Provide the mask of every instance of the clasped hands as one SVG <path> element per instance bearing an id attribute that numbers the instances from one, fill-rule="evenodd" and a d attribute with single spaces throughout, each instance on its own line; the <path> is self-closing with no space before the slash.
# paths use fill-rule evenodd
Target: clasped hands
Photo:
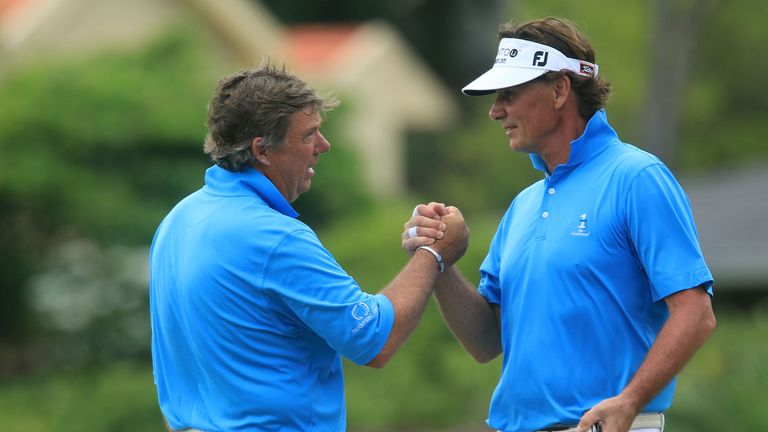
<path id="1" fill-rule="evenodd" d="M 404 225 L 404 230 L 402 234 L 402 248 L 411 256 L 419 246 L 429 246 L 441 254 L 446 267 L 451 266 L 464 255 L 469 243 L 469 232 L 462 214 L 457 207 L 447 206 L 443 203 L 430 202 L 429 204 L 420 204 L 415 208 L 412 216 Z"/>

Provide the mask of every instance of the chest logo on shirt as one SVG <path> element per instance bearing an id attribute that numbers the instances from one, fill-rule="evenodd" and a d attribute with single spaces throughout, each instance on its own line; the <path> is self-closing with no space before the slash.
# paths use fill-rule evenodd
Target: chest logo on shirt
<path id="1" fill-rule="evenodd" d="M 571 234 L 573 236 L 580 236 L 585 237 L 590 235 L 587 224 L 587 214 L 585 213 L 580 215 L 576 230 L 572 231 Z"/>

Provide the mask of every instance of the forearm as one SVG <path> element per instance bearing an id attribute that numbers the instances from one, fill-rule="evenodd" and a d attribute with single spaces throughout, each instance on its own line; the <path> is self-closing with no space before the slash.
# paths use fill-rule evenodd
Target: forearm
<path id="1" fill-rule="evenodd" d="M 602 422 L 604 430 L 617 431 L 627 431 L 636 415 L 662 390 L 683 367 L 714 330 L 715 320 L 709 296 L 701 286 L 673 294 L 665 299 L 669 307 L 670 315 L 642 363 L 630 382 L 619 395 L 607 398 L 596 405 L 581 417 L 578 430 L 585 431 L 597 422 Z"/>
<path id="2" fill-rule="evenodd" d="M 494 309 L 463 277 L 458 269 L 451 267 L 437 279 L 434 293 L 440 311 L 448 327 L 466 351 L 481 363 L 488 362 L 498 356 L 501 352 L 500 330 L 497 315 Z"/>
<path id="3" fill-rule="evenodd" d="M 414 330 L 421 318 L 439 272 L 433 255 L 426 251 L 421 251 L 414 254 L 408 263 L 389 285 L 379 292 L 384 295 L 390 300 L 393 306 L 395 318 L 389 338 L 378 356 L 371 361 L 367 366 L 380 367 L 384 366 L 403 344 Z"/>
<path id="4" fill-rule="evenodd" d="M 682 293 L 680 297 L 686 297 L 686 301 L 675 303 L 670 303 L 670 316 L 660 332 L 642 364 L 631 381 L 624 390 L 621 395 L 633 404 L 639 411 L 649 403 L 681 370 L 703 344 L 712 332 L 715 326 L 715 319 L 708 294 L 701 288 L 695 288 Z"/>

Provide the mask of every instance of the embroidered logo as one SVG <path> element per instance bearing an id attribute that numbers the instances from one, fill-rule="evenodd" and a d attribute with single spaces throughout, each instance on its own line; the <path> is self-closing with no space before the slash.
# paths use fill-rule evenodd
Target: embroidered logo
<path id="1" fill-rule="evenodd" d="M 590 235 L 587 225 L 587 214 L 585 213 L 580 216 L 578 224 L 575 231 L 571 231 L 571 235 L 576 236 L 581 236 L 585 237 Z"/>
<path id="2" fill-rule="evenodd" d="M 352 328 L 351 333 L 356 334 L 363 328 L 378 314 L 379 310 L 377 305 L 374 305 L 372 309 L 364 302 L 359 302 L 353 306 L 351 314 L 354 319 L 359 322 Z"/>
<path id="3" fill-rule="evenodd" d="M 370 309 L 368 305 L 364 302 L 359 302 L 353 306 L 351 313 L 353 317 L 357 320 L 361 320 L 370 315 Z"/>

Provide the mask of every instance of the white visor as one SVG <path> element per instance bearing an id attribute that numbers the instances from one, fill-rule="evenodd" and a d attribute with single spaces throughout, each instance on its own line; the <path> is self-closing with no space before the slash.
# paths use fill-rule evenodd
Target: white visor
<path id="1" fill-rule="evenodd" d="M 598 65 L 582 60 L 570 58 L 554 48 L 549 46 L 526 40 L 511 38 L 502 38 L 500 42 L 494 65 L 491 69 L 473 81 L 461 90 L 465 94 L 474 96 L 491 94 L 500 89 L 511 87 L 527 82 L 540 76 L 549 71 L 569 70 L 580 75 L 597 78 L 598 72 Z"/>

